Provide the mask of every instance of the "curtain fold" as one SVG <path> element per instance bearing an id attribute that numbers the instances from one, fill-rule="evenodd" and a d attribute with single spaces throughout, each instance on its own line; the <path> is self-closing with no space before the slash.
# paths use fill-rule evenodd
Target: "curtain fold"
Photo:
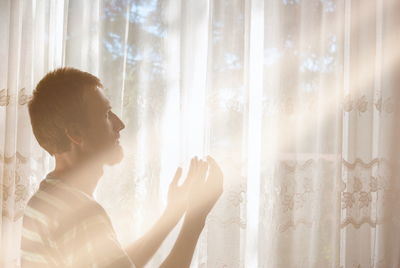
<path id="1" fill-rule="evenodd" d="M 21 225 L 24 206 L 40 182 L 53 167 L 53 161 L 38 145 L 31 131 L 26 105 L 37 82 L 49 71 L 62 66 L 72 66 L 99 76 L 111 103 L 126 125 L 121 137 L 125 152 L 124 161 L 113 167 L 107 167 L 95 195 L 109 213 L 121 241 L 126 246 L 150 227 L 163 208 L 169 183 L 177 166 L 185 166 L 190 157 L 210 154 L 220 162 L 225 175 L 225 192 L 210 216 L 197 247 L 192 267 L 386 267 L 400 267 L 400 186 L 398 178 L 398 103 L 399 37 L 398 33 L 400 2 L 393 0 L 317 0 L 311 1 L 289 0 L 207 0 L 203 1 L 187 0 L 104 0 L 84 1 L 72 0 L 42 1 L 2 0 L 0 4 L 0 101 L 1 247 L 1 267 L 18 267 Z M 177 234 L 175 229 L 148 267 L 156 267 L 166 256 Z"/>
<path id="2" fill-rule="evenodd" d="M 1 58 L 0 69 L 0 161 L 1 209 L 1 242 L 0 267 L 15 267 L 19 266 L 21 228 L 24 207 L 30 196 L 36 189 L 37 185 L 51 167 L 52 162 L 42 149 L 38 146 L 31 130 L 27 109 L 27 105 L 33 88 L 40 78 L 49 70 L 61 65 L 61 54 L 57 52 L 61 43 L 56 33 L 63 24 L 62 18 L 56 16 L 54 5 L 57 1 L 0 1 L 0 53 Z"/>

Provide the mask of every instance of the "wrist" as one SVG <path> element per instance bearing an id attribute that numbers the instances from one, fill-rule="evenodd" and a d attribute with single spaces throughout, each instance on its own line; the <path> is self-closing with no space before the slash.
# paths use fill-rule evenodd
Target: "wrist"
<path id="1" fill-rule="evenodd" d="M 187 217 L 196 221 L 205 221 L 212 208 L 213 207 L 206 203 L 199 203 L 201 204 L 196 204 L 188 207 L 186 213 Z"/>
<path id="2" fill-rule="evenodd" d="M 180 220 L 184 213 L 178 210 L 173 208 L 174 207 L 167 206 L 163 213 L 162 217 L 165 219 L 169 220 L 167 221 L 178 222 Z"/>
<path id="3" fill-rule="evenodd" d="M 207 215 L 199 214 L 200 213 L 195 213 L 188 211 L 185 216 L 185 223 L 187 223 L 191 225 L 196 226 L 202 229 L 205 225 Z"/>

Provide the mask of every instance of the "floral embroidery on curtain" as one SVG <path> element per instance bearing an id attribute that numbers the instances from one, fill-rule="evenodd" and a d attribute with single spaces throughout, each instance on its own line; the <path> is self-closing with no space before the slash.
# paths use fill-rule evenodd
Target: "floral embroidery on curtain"
<path id="1" fill-rule="evenodd" d="M 107 169 L 96 193 L 98 199 L 111 216 L 122 243 L 127 244 L 142 233 L 158 215 L 165 199 L 166 188 L 177 165 L 182 165 L 193 155 L 211 154 L 219 160 L 225 172 L 226 182 L 224 196 L 208 219 L 193 261 L 193 267 L 310 267 L 377 268 L 398 267 L 400 260 L 400 190 L 393 153 L 397 121 L 396 68 L 399 57 L 397 30 L 399 23 L 399 2 L 395 0 L 319 0 L 311 1 L 289 0 L 241 0 L 205 1 L 191 0 L 45 1 L 5 0 L 0 5 L 0 69 L 0 164 L 2 203 L 2 261 L 5 267 L 18 267 L 20 229 L 24 205 L 53 165 L 51 158 L 39 148 L 31 132 L 26 106 L 35 85 L 45 73 L 59 66 L 72 66 L 99 76 L 114 108 L 127 125 L 120 138 L 125 148 L 125 159 L 119 166 Z M 156 267 L 162 260 L 172 243 L 169 238 L 151 264 Z"/>

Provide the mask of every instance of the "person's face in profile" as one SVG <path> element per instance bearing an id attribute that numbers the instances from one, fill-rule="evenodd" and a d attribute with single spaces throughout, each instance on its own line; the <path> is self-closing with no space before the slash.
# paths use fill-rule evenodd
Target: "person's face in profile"
<path id="1" fill-rule="evenodd" d="M 102 163 L 111 165 L 120 162 L 123 156 L 123 150 L 119 143 L 120 132 L 125 126 L 118 116 L 112 112 L 111 107 L 109 102 L 100 89 L 97 89 L 88 93 L 86 102 L 87 104 L 87 112 L 88 124 L 84 131 L 84 141 L 81 150 L 92 157 L 99 157 Z"/>

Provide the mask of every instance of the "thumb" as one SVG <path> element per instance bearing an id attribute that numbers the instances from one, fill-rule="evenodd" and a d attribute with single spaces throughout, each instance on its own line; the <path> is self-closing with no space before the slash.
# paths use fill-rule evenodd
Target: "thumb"
<path id="1" fill-rule="evenodd" d="M 182 172 L 182 168 L 180 167 L 178 167 L 175 174 L 173 179 L 171 183 L 171 185 L 178 185 L 178 182 L 181 176 Z"/>

